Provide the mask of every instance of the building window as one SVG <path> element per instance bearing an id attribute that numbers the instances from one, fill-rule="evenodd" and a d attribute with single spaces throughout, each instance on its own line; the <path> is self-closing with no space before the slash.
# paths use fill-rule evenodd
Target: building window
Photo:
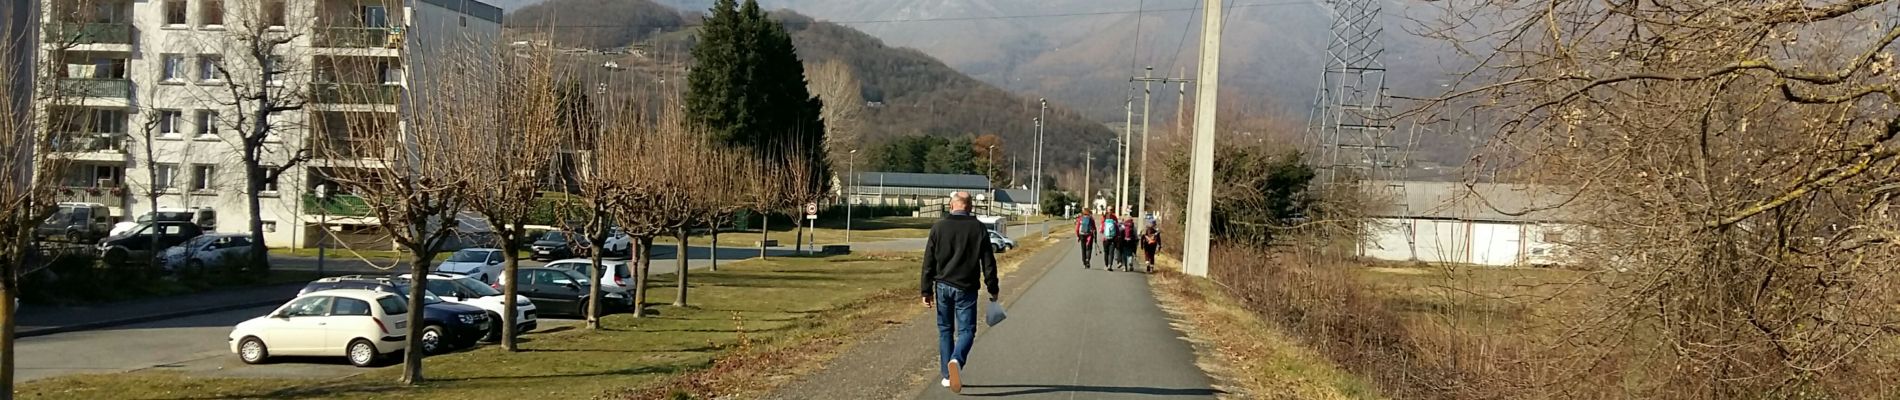
<path id="1" fill-rule="evenodd" d="M 157 129 L 160 135 L 167 137 L 177 137 L 181 134 L 180 125 L 182 118 L 182 112 L 177 110 L 159 110 L 158 123 Z"/>
<path id="2" fill-rule="evenodd" d="M 217 137 L 219 119 L 217 111 L 202 110 L 197 112 L 196 121 L 196 134 L 198 138 L 205 139 L 213 138 Z"/>
<path id="3" fill-rule="evenodd" d="M 376 28 L 383 28 L 388 27 L 387 8 L 377 5 L 364 5 L 359 8 L 359 12 L 362 18 L 363 27 Z"/>
<path id="4" fill-rule="evenodd" d="M 154 181 L 151 186 L 155 190 L 162 191 L 172 189 L 173 178 L 176 174 L 177 164 L 156 164 Z"/>
<path id="5" fill-rule="evenodd" d="M 191 190 L 196 191 L 207 191 L 215 189 L 215 171 L 214 166 L 208 165 L 195 165 L 192 170 Z"/>
<path id="6" fill-rule="evenodd" d="M 271 55 L 265 59 L 263 65 L 264 72 L 268 77 L 267 85 L 281 87 L 283 84 L 283 76 L 288 72 L 283 68 L 287 68 L 282 56 L 276 55 Z"/>
<path id="7" fill-rule="evenodd" d="M 199 56 L 199 76 L 201 81 L 209 82 L 222 81 L 223 75 L 219 68 L 219 64 L 221 60 L 220 56 L 211 54 L 204 54 Z"/>
<path id="8" fill-rule="evenodd" d="M 261 183 L 260 192 L 277 192 L 279 189 L 278 182 L 281 177 L 281 168 L 275 167 L 268 167 L 263 170 L 264 177 L 273 179 L 266 179 Z"/>
<path id="9" fill-rule="evenodd" d="M 200 0 L 200 26 L 209 27 L 215 28 L 220 27 L 224 24 L 224 9 L 223 0 Z"/>
<path id="10" fill-rule="evenodd" d="M 263 19 L 269 27 L 283 27 L 287 25 L 286 5 L 284 1 L 280 0 L 269 0 L 264 3 L 263 11 L 264 13 Z"/>
<path id="11" fill-rule="evenodd" d="M 163 63 L 162 66 L 162 80 L 169 82 L 182 82 L 186 79 L 186 75 L 185 59 L 183 55 L 175 54 L 166 54 L 162 56 Z"/>
<path id="12" fill-rule="evenodd" d="M 187 24 L 187 0 L 166 0 L 163 7 L 165 24 L 173 26 L 183 26 Z"/>
<path id="13" fill-rule="evenodd" d="M 403 71 L 398 65 L 385 61 L 377 64 L 378 74 L 382 82 L 387 85 L 397 85 L 401 84 Z"/>
<path id="14" fill-rule="evenodd" d="M 269 233 L 273 233 L 277 231 L 277 226 L 276 222 L 272 221 L 261 221 L 261 225 L 264 232 Z"/>
<path id="15" fill-rule="evenodd" d="M 1543 232 L 1543 242 L 1548 243 L 1561 243 L 1564 239 L 1564 232 L 1559 230 L 1547 230 Z"/>
<path id="16" fill-rule="evenodd" d="M 76 188 L 97 188 L 106 189 L 119 187 L 123 170 L 121 166 L 103 165 L 76 166 L 66 176 L 65 186 Z"/>

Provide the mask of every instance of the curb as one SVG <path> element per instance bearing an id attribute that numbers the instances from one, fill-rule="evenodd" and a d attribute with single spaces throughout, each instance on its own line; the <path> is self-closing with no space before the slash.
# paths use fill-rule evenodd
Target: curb
<path id="1" fill-rule="evenodd" d="M 291 296 L 243 303 L 193 309 L 109 320 L 90 322 L 28 330 L 21 330 L 15 334 L 15 338 L 26 338 L 31 337 L 90 330 L 134 324 L 202 314 L 281 304 L 295 297 Z"/>

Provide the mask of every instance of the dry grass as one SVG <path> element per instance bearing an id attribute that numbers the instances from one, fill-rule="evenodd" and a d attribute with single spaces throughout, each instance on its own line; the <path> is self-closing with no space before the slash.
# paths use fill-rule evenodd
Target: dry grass
<path id="1" fill-rule="evenodd" d="M 1151 281 L 1156 296 L 1197 350 L 1198 364 L 1215 377 L 1225 398 L 1250 399 L 1378 399 L 1383 398 L 1368 384 L 1334 364 L 1324 356 L 1310 350 L 1275 324 L 1264 321 L 1211 280 L 1180 274 L 1180 263 L 1172 257 L 1157 257 L 1158 271 Z"/>

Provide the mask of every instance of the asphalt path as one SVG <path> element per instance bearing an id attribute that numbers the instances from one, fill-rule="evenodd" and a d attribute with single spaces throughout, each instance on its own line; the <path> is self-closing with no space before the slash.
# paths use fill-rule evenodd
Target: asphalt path
<path id="1" fill-rule="evenodd" d="M 1067 251 L 1058 263 L 1009 305 L 1008 320 L 981 333 L 976 340 L 963 373 L 963 396 L 1057 399 L 1213 398 L 1217 393 L 1207 375 L 1196 366 L 1192 347 L 1170 325 L 1170 319 L 1152 296 L 1145 274 L 1081 268 L 1080 251 Z M 930 378 L 918 390 L 920 399 L 945 399 L 958 397 Z M 987 300 L 979 300 L 978 308 L 987 307 Z"/>

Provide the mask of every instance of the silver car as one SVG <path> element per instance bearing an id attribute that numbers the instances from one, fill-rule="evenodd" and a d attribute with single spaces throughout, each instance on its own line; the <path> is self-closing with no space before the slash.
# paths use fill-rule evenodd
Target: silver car
<path id="1" fill-rule="evenodd" d="M 203 272 L 207 266 L 216 266 L 231 262 L 242 262 L 251 256 L 252 238 L 247 234 L 207 234 L 195 237 L 165 250 L 160 257 L 164 269 L 169 272 Z"/>

